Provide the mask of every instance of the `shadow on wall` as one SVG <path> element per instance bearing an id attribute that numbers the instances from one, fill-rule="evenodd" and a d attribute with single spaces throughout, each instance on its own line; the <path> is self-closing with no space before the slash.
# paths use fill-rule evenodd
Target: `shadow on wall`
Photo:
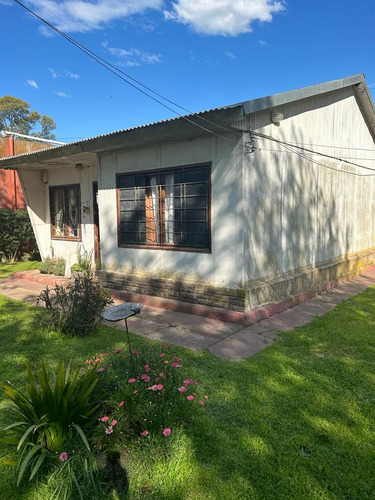
<path id="1" fill-rule="evenodd" d="M 250 286 L 254 280 L 282 279 L 285 274 L 312 271 L 318 266 L 331 263 L 335 260 L 344 259 L 343 269 L 345 270 L 345 259 L 349 254 L 369 250 L 373 237 L 368 214 L 372 214 L 372 200 L 373 188 L 368 179 L 354 174 L 354 169 L 345 165 L 346 174 L 341 169 L 339 162 L 305 153 L 292 151 L 266 139 L 257 139 L 257 150 L 248 157 L 245 175 L 248 188 L 249 210 L 244 218 L 244 234 L 248 235 L 245 245 L 245 267 L 247 271 L 247 282 Z M 326 143 L 334 139 L 335 133 L 325 129 L 324 117 L 312 132 L 304 133 L 304 128 L 298 125 L 298 120 L 292 125 L 282 122 L 277 136 L 288 142 L 299 144 L 321 143 L 326 134 Z M 269 124 L 269 113 L 256 114 L 253 126 L 256 131 Z M 288 106 L 286 118 L 316 109 L 314 101 L 310 100 L 296 114 Z M 305 284 L 307 289 L 315 285 L 313 271 Z M 334 103 L 340 97 L 326 96 L 327 105 Z M 365 189 L 370 189 L 370 194 L 365 195 Z"/>

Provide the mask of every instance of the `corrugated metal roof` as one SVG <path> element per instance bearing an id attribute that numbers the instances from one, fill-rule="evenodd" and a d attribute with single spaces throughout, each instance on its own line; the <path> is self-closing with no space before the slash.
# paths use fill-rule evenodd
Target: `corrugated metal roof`
<path id="1" fill-rule="evenodd" d="M 306 98 L 324 93 L 333 91 L 350 86 L 364 86 L 369 104 L 366 108 L 367 115 L 372 113 L 374 116 L 368 116 L 368 120 L 370 124 L 374 123 L 375 115 L 374 105 L 363 74 L 358 74 L 349 77 L 268 96 L 208 110 L 188 115 L 183 115 L 173 118 L 152 123 L 115 131 L 108 133 L 58 146 L 43 149 L 9 158 L 0 158 L 0 163 L 6 167 L 12 163 L 16 165 L 28 163 L 31 158 L 41 162 L 49 159 L 58 158 L 60 153 L 64 157 L 76 155 L 77 157 L 80 153 L 91 154 L 102 151 L 110 146 L 110 140 L 122 135 L 132 136 L 133 145 L 146 144 L 148 140 L 155 139 L 155 135 L 150 132 L 148 136 L 144 138 L 138 137 L 138 143 L 135 139 L 135 135 L 143 131 L 148 131 L 166 126 L 170 128 L 163 128 L 163 139 L 173 138 L 170 125 L 185 123 L 191 135 L 194 129 L 194 119 L 206 116 L 208 120 L 211 115 L 212 121 L 205 127 L 221 127 L 221 124 L 234 119 L 236 109 L 238 114 L 248 114 Z M 223 115 L 228 114 L 228 119 L 223 121 Z M 217 129 L 212 131 L 217 134 Z"/>

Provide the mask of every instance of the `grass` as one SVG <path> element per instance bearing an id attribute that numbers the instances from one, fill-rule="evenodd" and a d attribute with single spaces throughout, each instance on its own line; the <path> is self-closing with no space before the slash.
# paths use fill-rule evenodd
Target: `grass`
<path id="1" fill-rule="evenodd" d="M 24 271 L 28 270 L 39 269 L 40 262 L 36 261 L 21 261 L 23 262 L 6 263 L 0 262 L 0 278 L 5 278 L 11 276 L 14 272 L 19 271 Z"/>
<path id="2" fill-rule="evenodd" d="M 375 290 L 371 288 L 337 307 L 325 316 L 291 332 L 282 333 L 275 344 L 253 357 L 236 363 L 217 359 L 207 352 L 197 352 L 176 348 L 176 352 L 191 369 L 192 377 L 200 380 L 204 393 L 209 395 L 208 404 L 191 425 L 176 437 L 170 436 L 169 447 L 157 449 L 151 445 L 129 447 L 127 451 L 127 469 L 130 487 L 128 496 L 114 494 L 112 498 L 165 500 L 322 499 L 338 500 L 373 499 L 375 488 L 374 462 L 375 444 Z M 94 354 L 123 346 L 123 332 L 103 326 L 95 336 L 84 338 L 71 338 L 41 330 L 36 321 L 40 309 L 0 296 L 0 347 L 1 353 L 0 380 L 10 380 L 19 388 L 25 383 L 24 361 L 28 358 L 35 369 L 43 358 L 56 367 L 59 359 L 71 360 L 77 366 Z M 13 470 L 0 465 L 0 490 L 4 498 L 19 500 L 44 500 L 48 497 L 43 484 L 24 485 L 18 489 L 13 484 Z M 133 348 L 139 347 L 139 337 L 132 336 Z"/>

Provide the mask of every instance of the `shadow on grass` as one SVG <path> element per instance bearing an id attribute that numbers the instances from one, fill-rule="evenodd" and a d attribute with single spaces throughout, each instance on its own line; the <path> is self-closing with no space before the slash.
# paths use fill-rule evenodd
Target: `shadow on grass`
<path id="1" fill-rule="evenodd" d="M 222 361 L 205 352 L 196 352 L 175 348 L 209 397 L 207 406 L 198 408 L 197 416 L 183 431 L 183 441 L 176 443 L 169 453 L 161 457 L 151 451 L 148 457 L 138 455 L 143 462 L 139 472 L 132 472 L 129 497 L 166 500 L 227 498 L 231 499 L 368 499 L 373 498 L 375 483 L 372 464 L 375 453 L 375 333 L 375 290 L 370 289 L 294 332 L 282 333 L 280 340 L 254 357 L 237 363 Z M 104 326 L 96 336 L 79 339 L 64 336 L 32 327 L 37 310 L 30 306 L 0 297 L 0 317 L 5 318 L 0 328 L 2 356 L 0 379 L 10 379 L 18 385 L 25 381 L 24 362 L 26 357 L 38 368 L 41 357 L 55 362 L 58 358 L 71 359 L 78 365 L 94 354 L 124 344 L 123 332 Z M 120 491 L 117 498 L 126 498 Z"/>

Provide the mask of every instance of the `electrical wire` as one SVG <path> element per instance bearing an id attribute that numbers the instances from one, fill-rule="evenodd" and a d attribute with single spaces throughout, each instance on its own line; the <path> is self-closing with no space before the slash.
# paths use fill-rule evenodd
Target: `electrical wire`
<path id="1" fill-rule="evenodd" d="M 18 0 L 13 0 L 19 5 L 69 42 L 103 67 L 132 87 L 181 118 L 207 132 L 223 139 L 231 142 L 231 140 L 201 125 L 190 118 L 181 114 L 170 106 L 159 99 L 161 99 L 173 106 L 177 107 L 204 122 L 215 127 L 231 133 L 245 132 L 231 128 L 224 127 L 188 110 L 188 109 L 169 99 L 145 85 L 86 47 L 50 23 L 24 4 Z M 320 163 L 312 158 L 302 154 L 290 148 L 295 148 L 301 151 L 335 160 L 360 168 L 372 171 L 375 171 L 374 169 L 350 161 L 344 158 L 340 158 L 306 148 L 301 144 L 282 141 L 258 132 L 249 131 L 250 135 L 275 142 L 291 152 L 311 162 L 332 170 L 343 172 L 343 171 Z M 340 148 L 341 149 L 354 149 L 364 151 L 371 151 L 370 149 L 350 148 Z M 334 148 L 334 146 L 328 146 L 316 145 L 319 147 L 325 147 Z M 349 172 L 344 172 L 354 175 L 359 175 Z M 364 157 L 363 160 L 369 160 Z"/>
<path id="2" fill-rule="evenodd" d="M 280 140 L 259 132 L 250 131 L 249 133 L 256 137 L 263 139 L 269 140 L 279 144 L 283 146 L 287 146 L 293 148 L 309 153 L 345 163 L 349 165 L 364 169 L 366 170 L 375 171 L 375 169 L 356 163 L 324 153 L 316 151 L 306 148 L 302 146 L 298 146 L 288 142 Z"/>
<path id="3" fill-rule="evenodd" d="M 190 118 L 181 114 L 170 106 L 162 102 L 161 99 L 199 119 L 204 122 L 215 127 L 231 133 L 235 132 L 234 130 L 224 127 L 188 110 L 182 106 L 171 100 L 135 79 L 128 74 L 94 52 L 50 23 L 24 4 L 18 0 L 13 0 L 19 5 L 69 42 L 103 67 L 138 91 L 167 109 L 181 118 L 211 134 L 221 138 L 227 141 L 231 141 L 231 140 L 197 123 Z M 150 92 L 156 96 L 158 97 L 150 96 Z"/>

